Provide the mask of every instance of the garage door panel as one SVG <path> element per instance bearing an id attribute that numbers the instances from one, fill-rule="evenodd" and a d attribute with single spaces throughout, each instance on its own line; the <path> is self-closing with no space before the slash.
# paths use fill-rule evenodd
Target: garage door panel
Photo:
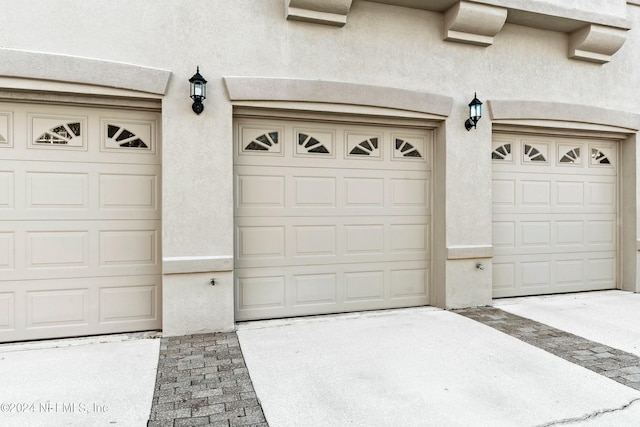
<path id="1" fill-rule="evenodd" d="M 368 263 L 304 266 L 289 266 L 285 271 L 281 268 L 261 268 L 239 269 L 235 271 L 237 314 L 244 320 L 366 310 L 396 307 L 418 306 L 428 304 L 429 300 L 429 291 L 430 263 L 424 260 L 384 263 Z"/>
<path id="2" fill-rule="evenodd" d="M 391 252 L 399 252 L 404 253 L 417 252 L 427 254 L 430 252 L 430 224 L 426 223 L 418 224 L 399 224 L 398 223 L 390 225 L 391 239 Z"/>
<path id="3" fill-rule="evenodd" d="M 137 170 L 135 174 L 128 174 L 124 173 L 118 174 L 112 173 L 106 174 L 100 174 L 99 178 L 100 182 L 100 206 L 101 210 L 114 210 L 125 211 L 136 210 L 159 211 L 158 203 L 159 187 L 158 179 L 159 171 L 150 171 L 150 174 L 144 174 L 142 170 Z"/>
<path id="4" fill-rule="evenodd" d="M 2 166 L 13 171 L 0 173 L 0 220 L 17 220 L 27 217 L 31 220 L 67 220 L 71 218 L 79 220 L 118 219 L 137 219 L 160 218 L 160 165 L 143 165 L 83 164 L 56 162 L 42 162 L 10 161 Z"/>
<path id="5" fill-rule="evenodd" d="M 157 311 L 159 303 L 159 299 L 157 294 L 158 288 L 157 284 L 149 285 L 139 285 L 137 280 L 132 282 L 131 286 L 104 287 L 100 289 L 100 323 L 103 324 L 114 322 L 123 323 L 135 321 L 153 321 L 158 319 Z"/>
<path id="6" fill-rule="evenodd" d="M 0 230 L 0 271 L 4 280 L 37 279 L 107 275 L 157 274 L 160 269 L 160 250 L 159 221 L 97 221 L 81 223 L 74 221 L 56 221 L 52 227 L 51 223 L 28 221 L 3 221 Z"/>
<path id="7" fill-rule="evenodd" d="M 370 255 L 379 254 L 383 254 L 384 250 L 384 224 L 369 224 L 365 225 L 355 224 L 344 226 L 345 248 L 345 255 L 364 254 Z"/>
<path id="8" fill-rule="evenodd" d="M 238 258 L 245 259 L 269 257 L 270 258 L 284 258 L 285 254 L 285 227 L 278 225 L 273 225 L 269 226 L 250 226 L 237 228 L 237 242 Z"/>
<path id="9" fill-rule="evenodd" d="M 27 231 L 26 234 L 27 247 L 26 260 L 25 264 L 27 269 L 57 268 L 89 267 L 89 231 Z"/>
<path id="10" fill-rule="evenodd" d="M 564 260 L 558 260 L 556 263 L 556 283 L 561 286 L 573 285 L 574 286 L 579 286 L 585 283 L 586 264 L 587 260 L 583 259 L 568 259 Z"/>
<path id="11" fill-rule="evenodd" d="M 520 181 L 520 206 L 525 207 L 533 206 L 540 207 L 551 207 L 551 184 L 548 180 L 524 179 Z"/>
<path id="12" fill-rule="evenodd" d="M 6 307 L 8 311 L 0 310 L 0 341 L 10 341 L 133 331 L 156 329 L 161 319 L 161 275 L 144 276 L 104 277 L 98 278 L 71 278 L 44 280 L 24 280 L 3 282 L 2 287 L 10 291 L 0 293 L 0 307 Z"/>
<path id="13" fill-rule="evenodd" d="M 587 184 L 587 205 L 594 207 L 602 207 L 611 209 L 615 209 L 616 205 L 616 187 L 615 182 L 591 182 Z"/>
<path id="14" fill-rule="evenodd" d="M 360 207 L 364 206 L 375 207 L 382 207 L 384 204 L 384 178 L 345 178 L 344 182 L 346 193 L 344 203 L 346 207 Z"/>
<path id="15" fill-rule="evenodd" d="M 391 178 L 391 202 L 392 206 L 397 207 L 417 206 L 424 209 L 429 209 L 430 191 L 429 193 L 430 185 L 429 180 L 425 178 L 423 179 L 416 178 L 412 179 L 406 178 Z"/>
<path id="16" fill-rule="evenodd" d="M 290 122 L 279 120 L 238 119 L 236 123 L 235 184 L 236 319 L 243 320 L 428 304 L 429 288 L 431 170 L 430 166 L 432 134 L 422 131 L 341 124 Z"/>
<path id="17" fill-rule="evenodd" d="M 89 325 L 89 288 L 82 289 L 63 289 L 28 291 L 26 292 L 27 304 L 27 328 L 34 328 L 58 326 L 85 325 Z"/>
<path id="18" fill-rule="evenodd" d="M 88 189 L 89 185 L 89 175 L 86 173 L 57 173 L 27 172 L 26 176 L 27 182 L 27 200 L 26 209 L 87 209 L 89 202 Z"/>
<path id="19" fill-rule="evenodd" d="M 281 275 L 275 275 L 271 276 L 269 271 L 262 271 L 263 276 L 251 277 L 246 277 L 241 271 L 237 271 L 236 286 L 236 296 L 237 304 L 240 310 L 249 311 L 261 311 L 266 309 L 268 313 L 275 316 L 275 313 L 284 313 L 286 296 L 285 295 L 286 288 L 285 283 L 285 277 Z M 260 272 L 256 272 L 253 274 L 260 274 Z M 274 271 L 273 274 L 278 274 Z"/>
<path id="20" fill-rule="evenodd" d="M 385 273 L 383 270 L 378 270 L 374 271 L 345 272 L 345 285 L 344 294 L 345 304 L 367 301 L 375 301 L 382 302 L 385 297 L 384 291 Z"/>
<path id="21" fill-rule="evenodd" d="M 155 228 L 145 230 L 125 230 L 101 231 L 99 236 L 100 246 L 100 255 L 99 264 L 103 267 L 127 266 L 134 265 L 138 266 L 145 265 L 150 265 L 157 266 L 158 262 L 158 253 L 159 249 L 158 240 L 158 232 Z"/>
<path id="22" fill-rule="evenodd" d="M 238 207 L 284 207 L 285 176 L 263 175 L 257 174 L 255 175 L 246 175 L 238 176 L 237 181 L 237 201 Z"/>
<path id="23" fill-rule="evenodd" d="M 529 257 L 527 261 L 521 261 L 519 266 L 520 268 L 521 283 L 520 284 L 521 288 L 542 287 L 546 287 L 551 281 L 551 262 L 547 260 L 531 260 Z"/>
<path id="24" fill-rule="evenodd" d="M 495 213 L 582 213 L 586 208 L 589 212 L 598 213 L 608 213 L 615 212 L 617 207 L 615 177 L 587 176 L 582 175 L 562 176 L 555 176 L 551 173 L 545 177 L 523 173 L 512 172 L 510 179 L 504 172 L 494 172 L 493 187 L 493 209 Z M 520 178 L 516 181 L 513 177 L 515 173 Z"/>
<path id="25" fill-rule="evenodd" d="M 588 260 L 588 273 L 589 283 L 594 284 L 602 284 L 610 286 L 615 279 L 616 275 L 616 261 L 614 256 L 606 256 L 606 254 L 602 254 L 603 258 L 592 258 Z"/>
<path id="26" fill-rule="evenodd" d="M 582 181 L 568 181 L 565 180 L 556 182 L 557 188 L 557 207 L 582 208 L 585 206 L 585 184 L 589 184 Z"/>
<path id="27" fill-rule="evenodd" d="M 278 164 L 284 167 L 330 167 L 356 169 L 376 169 L 379 162 L 397 162 L 405 170 L 423 171 L 431 167 L 431 151 L 432 135 L 403 129 L 366 127 L 343 125 L 328 125 L 311 123 L 303 125 L 275 125 L 276 121 L 253 119 L 241 119 L 236 122 L 236 139 L 235 152 L 237 165 L 251 165 L 262 166 L 266 163 L 261 159 L 269 157 L 279 157 Z"/>
<path id="28" fill-rule="evenodd" d="M 572 247 L 580 248 L 585 245 L 585 230 L 586 220 L 557 220 L 555 224 L 557 236 L 555 246 L 560 247 Z"/>
<path id="29" fill-rule="evenodd" d="M 492 195 L 493 193 L 492 204 L 495 210 L 498 207 L 514 208 L 516 205 L 516 179 L 507 179 L 507 174 L 494 174 L 494 178 L 492 182 Z"/>
<path id="30" fill-rule="evenodd" d="M 427 299 L 429 290 L 428 269 L 424 268 L 415 268 L 411 269 L 392 269 L 390 273 L 391 274 L 390 281 L 391 285 L 390 294 L 391 299 L 409 299 L 422 298 Z"/>
<path id="31" fill-rule="evenodd" d="M 270 208 L 269 215 L 292 215 L 289 209 L 298 208 L 295 215 L 312 215 L 316 216 L 335 215 L 376 215 L 385 214 L 387 208 L 393 208 L 405 214 L 421 214 L 430 209 L 430 179 L 426 173 L 413 171 L 407 172 L 400 171 L 376 170 L 372 171 L 317 168 L 286 168 L 291 173 L 286 176 L 282 175 L 282 169 L 277 167 L 256 167 L 236 166 L 236 211 L 238 216 L 263 216 L 262 208 Z"/>
<path id="32" fill-rule="evenodd" d="M 496 259 L 493 265 L 493 289 L 495 297 L 502 297 L 543 294 L 550 293 L 550 283 L 553 284 L 552 292 L 573 292 L 583 290 L 609 289 L 615 286 L 616 274 L 616 259 L 607 252 L 592 252 L 582 253 L 572 252 L 564 254 L 529 253 L 518 256 L 503 256 Z"/>
<path id="33" fill-rule="evenodd" d="M 336 196 L 337 190 L 337 179 L 334 177 L 312 176 L 295 176 L 292 178 L 294 187 L 292 205 L 295 207 L 326 207 L 335 208 L 337 204 Z"/>
<path id="34" fill-rule="evenodd" d="M 493 225 L 493 242 L 495 255 L 537 253 L 541 252 L 550 253 L 560 253 L 569 250 L 575 252 L 583 252 L 609 250 L 614 252 L 617 248 L 616 219 L 615 214 L 599 215 L 548 215 L 543 218 L 539 215 L 518 215 L 519 219 L 508 221 L 511 216 L 502 214 L 495 214 Z"/>
<path id="35" fill-rule="evenodd" d="M 293 226 L 294 240 L 293 257 L 308 256 L 337 256 L 337 241 L 338 233 L 336 225 L 313 225 L 309 226 L 303 225 Z"/>
<path id="36" fill-rule="evenodd" d="M 294 295 L 293 306 L 296 307 L 306 305 L 335 305 L 337 302 L 337 294 L 338 290 L 337 275 L 334 273 L 328 273 L 324 274 L 298 274 L 293 276 L 293 281 Z"/>
<path id="37" fill-rule="evenodd" d="M 282 217 L 236 218 L 236 257 L 244 267 L 265 267 L 271 265 L 310 265 L 343 262 L 371 262 L 417 260 L 430 258 L 430 224 L 428 218 L 411 216 L 403 217 L 383 216 L 358 218 L 348 217 Z"/>
<path id="38" fill-rule="evenodd" d="M 551 244 L 551 221 L 533 220 L 535 221 L 520 221 L 519 223 L 521 231 L 521 246 L 528 249 L 533 248 L 543 248 L 547 251 Z"/>

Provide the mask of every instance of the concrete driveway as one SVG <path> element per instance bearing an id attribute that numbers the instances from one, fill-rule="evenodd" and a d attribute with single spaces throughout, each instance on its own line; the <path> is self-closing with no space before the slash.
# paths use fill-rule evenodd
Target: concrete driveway
<path id="1" fill-rule="evenodd" d="M 475 321 L 451 312 L 426 307 L 422 308 L 242 324 L 239 328 L 238 335 L 247 366 L 270 427 L 303 426 L 541 426 L 566 425 L 619 426 L 640 425 L 640 392 Z M 609 334 L 609 345 L 616 347 L 615 336 L 621 336 L 620 346 L 637 343 L 625 343 L 628 337 L 639 336 L 640 300 L 634 293 L 589 293 L 578 301 L 579 309 L 571 310 L 553 308 L 558 298 L 568 303 L 567 296 L 539 298 L 531 301 L 497 302 L 503 308 L 534 316 L 546 312 L 545 321 L 556 322 L 550 314 L 576 316 L 574 323 L 583 325 L 587 330 L 577 329 L 581 334 L 597 328 L 615 329 L 618 324 L 629 325 L 624 335 Z M 590 316 L 588 310 L 598 311 L 615 302 L 627 308 L 617 311 L 618 321 L 612 325 L 608 316 Z M 586 326 L 574 312 L 595 320 Z"/>
<path id="2" fill-rule="evenodd" d="M 10 427 L 100 426 L 146 426 L 153 398 L 160 343 L 160 339 L 144 339 L 146 334 L 134 334 L 60 340 L 41 341 L 18 344 L 5 344 L 0 346 L 0 425 Z"/>

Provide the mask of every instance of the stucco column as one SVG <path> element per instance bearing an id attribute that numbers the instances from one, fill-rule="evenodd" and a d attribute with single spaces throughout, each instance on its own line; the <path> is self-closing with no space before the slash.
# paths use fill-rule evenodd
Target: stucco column
<path id="1" fill-rule="evenodd" d="M 468 99 L 456 99 L 450 116 L 439 131 L 436 152 L 436 188 L 434 200 L 434 285 L 432 297 L 434 305 L 451 308 L 485 305 L 491 303 L 491 258 L 492 254 L 491 239 L 491 125 L 487 114 L 477 123 L 477 128 L 466 131 L 464 123 L 468 116 L 468 104 L 473 96 Z"/>

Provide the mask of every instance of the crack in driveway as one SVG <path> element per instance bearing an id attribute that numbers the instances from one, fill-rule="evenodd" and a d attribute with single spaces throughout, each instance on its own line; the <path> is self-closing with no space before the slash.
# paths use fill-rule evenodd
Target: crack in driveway
<path id="1" fill-rule="evenodd" d="M 548 427 L 569 424 L 588 420 L 596 418 L 604 414 L 618 412 L 623 411 L 627 409 L 640 400 L 640 398 L 636 398 L 619 407 L 615 408 L 598 410 L 590 414 L 585 415 L 581 417 L 562 419 L 563 420 L 554 421 L 536 426 L 537 427 Z"/>

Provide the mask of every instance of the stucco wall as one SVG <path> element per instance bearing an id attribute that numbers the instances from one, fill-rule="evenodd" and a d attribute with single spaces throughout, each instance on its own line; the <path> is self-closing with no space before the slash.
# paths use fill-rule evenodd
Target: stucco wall
<path id="1" fill-rule="evenodd" d="M 0 47 L 87 57 L 169 70 L 172 74 L 162 105 L 163 129 L 163 257 L 229 257 L 233 255 L 232 108 L 223 83 L 224 76 L 258 76 L 337 81 L 429 92 L 453 98 L 453 108 L 442 128 L 446 135 L 441 175 L 445 220 L 435 222 L 446 228 L 439 249 L 444 260 L 446 247 L 491 245 L 491 124 L 487 109 L 476 130 L 467 132 L 463 126 L 474 91 L 481 100 L 543 101 L 593 106 L 632 113 L 640 113 L 636 88 L 640 87 L 638 40 L 639 7 L 625 6 L 631 29 L 623 46 L 606 65 L 568 59 L 568 34 L 506 23 L 491 46 L 483 47 L 442 41 L 443 19 L 440 13 L 359 0 L 354 0 L 344 28 L 285 20 L 285 0 L 210 0 L 205 2 L 190 0 L 156 1 L 32 0 L 26 8 L 22 2 L 0 0 L 4 18 Z M 490 301 L 491 270 L 472 270 L 475 259 L 452 261 L 437 274 L 448 306 L 481 304 Z M 198 66 L 209 83 L 204 113 L 196 117 L 190 107 L 188 79 Z M 228 329 L 233 321 L 228 299 L 233 292 L 202 293 L 211 296 L 211 310 L 223 310 L 225 320 L 211 320 L 211 329 Z M 173 289 L 189 281 L 188 275 L 166 276 L 165 285 L 173 299 L 181 294 Z M 623 15 L 623 2 L 610 0 L 605 4 L 607 13 Z M 188 321 L 181 320 L 176 333 L 188 330 Z M 465 271 L 473 271 L 474 278 L 465 285 Z M 207 283 L 199 273 L 189 283 Z M 225 272 L 223 286 L 232 287 L 232 281 Z M 198 298 L 192 286 L 186 298 Z M 582 7 L 593 2 L 577 1 Z M 473 285 L 473 292 L 463 290 Z"/>

